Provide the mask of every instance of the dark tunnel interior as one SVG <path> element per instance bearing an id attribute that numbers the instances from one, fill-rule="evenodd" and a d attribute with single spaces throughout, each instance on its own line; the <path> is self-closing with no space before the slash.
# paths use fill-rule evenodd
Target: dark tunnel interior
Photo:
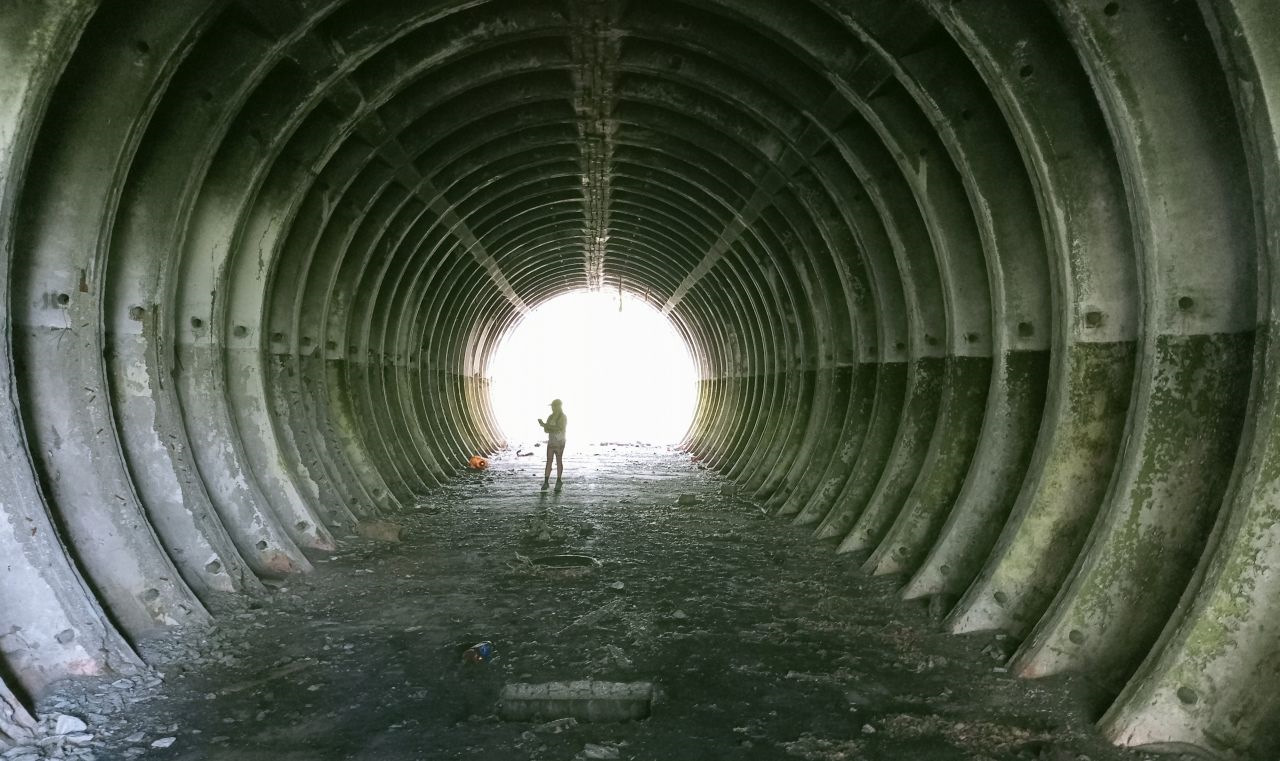
<path id="1" fill-rule="evenodd" d="M 1280 256 L 1280 14 L 1264 0 L 21 0 L 0 5 L 0 372 L 8 398 L 0 417 L 0 738 L 56 680 L 139 666 L 134 642 L 162 628 L 208 623 L 211 598 L 260 593 L 263 581 L 310 571 L 308 552 L 333 550 L 352 526 L 398 513 L 506 441 L 489 402 L 490 360 L 503 335 L 540 304 L 574 291 L 625 290 L 663 312 L 686 340 L 699 372 L 697 413 L 682 445 L 782 520 L 865 557 L 866 574 L 900 576 L 905 600 L 934 599 L 952 633 L 1001 630 L 1021 644 L 1007 665 L 1019 677 L 1085 673 L 1108 693 L 1099 731 L 1119 746 L 1192 747 L 1224 758 L 1274 756 L 1280 705 L 1280 466 L 1278 345 L 1271 342 L 1280 296 L 1271 268 Z"/>

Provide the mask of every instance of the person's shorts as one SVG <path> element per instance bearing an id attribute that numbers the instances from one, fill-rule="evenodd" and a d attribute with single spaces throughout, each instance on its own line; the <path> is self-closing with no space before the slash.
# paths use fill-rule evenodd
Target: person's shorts
<path id="1" fill-rule="evenodd" d="M 558 454 L 563 454 L 565 447 L 565 442 L 563 441 L 555 443 L 549 441 L 547 445 L 549 454 L 555 453 Z"/>

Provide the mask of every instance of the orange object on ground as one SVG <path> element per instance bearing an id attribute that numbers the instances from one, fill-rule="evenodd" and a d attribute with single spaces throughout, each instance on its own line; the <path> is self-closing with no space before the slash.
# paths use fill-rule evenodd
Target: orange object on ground
<path id="1" fill-rule="evenodd" d="M 476 470 L 482 470 L 487 468 L 488 464 L 487 459 L 478 455 L 474 455 L 468 461 L 469 467 Z"/>

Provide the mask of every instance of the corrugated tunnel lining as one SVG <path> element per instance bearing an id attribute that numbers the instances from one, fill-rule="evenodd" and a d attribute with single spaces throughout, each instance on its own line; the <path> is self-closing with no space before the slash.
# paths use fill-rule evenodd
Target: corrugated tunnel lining
<path id="1" fill-rule="evenodd" d="M 1263 0 L 1156 0 L 548 2 L 167 2 L 164 6 L 44 0 L 0 10 L 0 210 L 6 326 L 0 549 L 8 570 L 0 586 L 0 701 L 22 713 L 10 690 L 37 696 L 55 678 L 135 667 L 131 641 L 161 626 L 204 622 L 211 595 L 257 592 L 261 578 L 308 571 L 304 549 L 332 549 L 335 531 L 396 511 L 502 440 L 487 401 L 486 361 L 505 330 L 537 304 L 574 289 L 624 288 L 663 310 L 690 343 L 701 373 L 699 409 L 686 446 L 783 516 L 866 556 L 866 571 L 905 575 L 904 595 L 944 600 L 951 630 L 1004 629 L 1023 642 L 1010 666 L 1024 676 L 1083 671 L 1111 690 L 1102 729 L 1119 744 L 1186 743 L 1223 753 L 1274 753 L 1277 582 L 1272 315 L 1277 298 L 1268 267 L 1280 248 L 1275 129 L 1280 23 Z"/>

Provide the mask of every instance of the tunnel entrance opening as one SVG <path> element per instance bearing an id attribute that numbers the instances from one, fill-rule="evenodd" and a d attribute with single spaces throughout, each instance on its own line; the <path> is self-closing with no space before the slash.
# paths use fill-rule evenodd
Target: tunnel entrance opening
<path id="1" fill-rule="evenodd" d="M 689 429 L 696 401 L 697 374 L 687 345 L 668 319 L 639 297 L 630 294 L 580 291 L 553 299 L 533 311 L 500 342 L 489 368 L 494 412 L 512 446 L 545 439 L 536 419 L 548 417 L 550 400 L 562 399 L 569 422 L 568 437 L 572 443 L 637 442 L 664 444 L 677 442 Z"/>

